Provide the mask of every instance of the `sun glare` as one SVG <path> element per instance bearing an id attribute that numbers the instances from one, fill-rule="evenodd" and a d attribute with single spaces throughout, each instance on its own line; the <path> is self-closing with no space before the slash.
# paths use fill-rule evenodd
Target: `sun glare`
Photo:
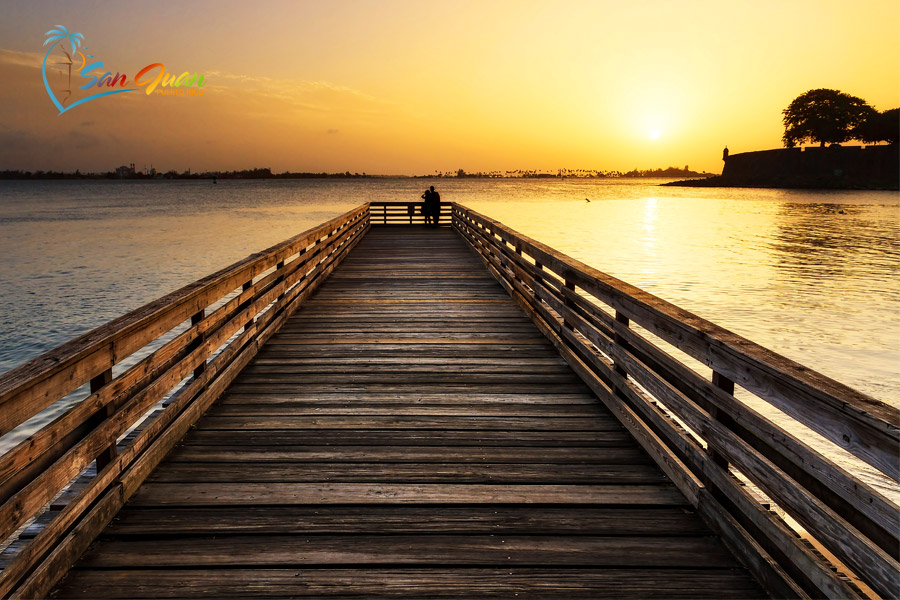
<path id="1" fill-rule="evenodd" d="M 653 129 L 649 131 L 649 135 L 650 139 L 655 140 L 659 139 L 661 134 L 661 132 L 657 129 Z"/>

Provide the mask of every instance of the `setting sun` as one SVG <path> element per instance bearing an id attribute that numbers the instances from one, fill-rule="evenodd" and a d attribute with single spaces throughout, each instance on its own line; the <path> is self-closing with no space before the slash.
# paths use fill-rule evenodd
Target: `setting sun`
<path id="1" fill-rule="evenodd" d="M 649 131 L 649 135 L 650 139 L 655 140 L 659 139 L 661 134 L 659 130 L 657 129 L 653 129 Z"/>

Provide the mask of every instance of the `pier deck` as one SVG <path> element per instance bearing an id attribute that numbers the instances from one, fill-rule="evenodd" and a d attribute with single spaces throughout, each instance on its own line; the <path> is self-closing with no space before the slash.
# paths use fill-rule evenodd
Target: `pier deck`
<path id="1" fill-rule="evenodd" d="M 310 300 L 288 320 L 129 501 L 52 594 L 57 598 L 240 596 L 414 597 L 565 596 L 760 598 L 765 593 L 704 524 L 691 505 L 484 268 L 483 264 L 455 231 L 393 226 L 372 228 Z"/>
<path id="2" fill-rule="evenodd" d="M 900 505 L 830 456 L 849 453 L 876 471 L 889 489 L 900 483 L 900 411 L 457 203 L 443 205 L 445 229 L 426 229 L 416 202 L 369 202 L 172 292 L 0 375 L 0 437 L 21 428 L 29 434 L 0 456 L 0 598 L 149 597 L 663 597 L 892 598 L 900 596 Z M 782 427 L 758 411 L 761 402 L 781 410 L 789 426 Z M 808 445 L 813 431 L 830 446 L 827 452 Z M 50 423 L 43 416 L 47 407 L 62 409 Z"/>

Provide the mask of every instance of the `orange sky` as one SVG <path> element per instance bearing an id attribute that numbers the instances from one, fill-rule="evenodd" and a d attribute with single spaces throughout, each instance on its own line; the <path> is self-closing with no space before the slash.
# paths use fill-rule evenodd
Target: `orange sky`
<path id="1" fill-rule="evenodd" d="M 720 172 L 722 146 L 737 152 L 781 146 L 781 111 L 800 93 L 821 86 L 863 97 L 879 110 L 900 106 L 900 9 L 896 0 L 683 1 L 533 2 L 527 0 L 320 2 L 223 1 L 154 3 L 4 0 L 0 27 L 0 168 L 105 171 L 129 162 L 163 169 L 223 170 L 267 166 L 275 170 L 423 174 L 437 171 L 580 168 L 611 170 L 676 166 Z M 208 80 L 203 97 L 164 97 L 134 92 L 91 101 L 59 116 L 42 86 L 43 34 L 57 23 L 84 34 L 87 49 L 111 71 L 133 76 L 148 63 L 163 62 L 169 71 L 203 72 Z"/>

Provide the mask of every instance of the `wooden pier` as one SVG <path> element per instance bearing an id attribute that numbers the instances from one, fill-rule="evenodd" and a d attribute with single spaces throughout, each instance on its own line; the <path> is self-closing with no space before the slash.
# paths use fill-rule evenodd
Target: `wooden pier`
<path id="1" fill-rule="evenodd" d="M 10 544 L 2 558 L 1 597 L 115 598 L 202 597 L 775 597 L 892 597 L 898 595 L 897 505 L 740 402 L 741 393 L 757 395 L 897 480 L 898 411 L 578 262 L 463 207 L 446 204 L 442 229 L 423 227 L 415 205 L 374 202 L 257 254 L 106 325 L 0 377 L 0 434 L 85 384 L 90 387 L 67 413 L 0 458 L 0 524 Z M 671 355 L 673 347 L 710 366 L 704 376 Z M 137 351 L 139 359 L 126 369 L 115 366 Z"/>

